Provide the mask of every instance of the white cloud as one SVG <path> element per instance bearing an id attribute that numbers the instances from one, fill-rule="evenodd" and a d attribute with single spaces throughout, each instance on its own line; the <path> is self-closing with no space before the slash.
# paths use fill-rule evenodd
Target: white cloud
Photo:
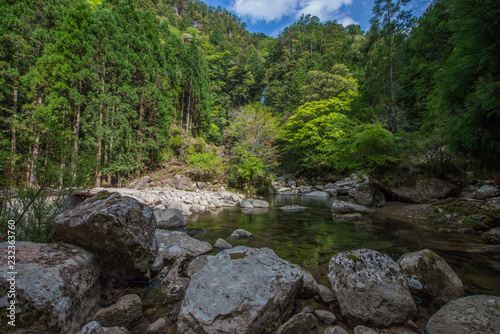
<path id="1" fill-rule="evenodd" d="M 297 14 L 299 15 L 304 14 L 310 14 L 318 17 L 322 21 L 328 20 L 336 17 L 340 8 L 344 5 L 351 5 L 353 0 L 300 0 L 300 8 Z"/>
<path id="2" fill-rule="evenodd" d="M 346 27 L 351 24 L 358 24 L 360 23 L 356 21 L 350 17 L 346 16 L 347 17 L 344 17 L 337 19 L 337 22 L 341 24 L 345 27 Z"/>
<path id="3" fill-rule="evenodd" d="M 268 22 L 276 20 L 280 20 L 283 16 L 292 15 L 296 13 L 297 9 L 298 0 L 235 0 L 232 6 L 232 10 L 239 16 L 248 17 L 253 22 L 264 20 Z"/>
<path id="4" fill-rule="evenodd" d="M 342 15 L 339 10 L 345 5 L 351 5 L 354 0 L 233 0 L 232 10 L 238 15 L 249 19 L 253 23 L 264 20 L 268 22 L 282 19 L 285 16 L 293 16 L 297 18 L 302 14 L 310 14 L 318 17 L 322 21 L 337 19 L 341 23 L 345 22 L 354 23 L 356 22 L 344 14 Z"/>

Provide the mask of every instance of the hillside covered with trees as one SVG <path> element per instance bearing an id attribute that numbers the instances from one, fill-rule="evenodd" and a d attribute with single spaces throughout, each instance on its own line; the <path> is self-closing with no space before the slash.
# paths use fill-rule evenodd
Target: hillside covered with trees
<path id="1" fill-rule="evenodd" d="M 171 0 L 51 0 L 42 2 L 30 0 L 0 0 L 0 160 L 2 171 L 0 182 L 2 188 L 20 188 L 40 185 L 115 186 L 142 174 L 163 168 L 173 161 L 182 163 L 196 171 L 199 178 L 225 178 L 234 187 L 249 190 L 265 189 L 270 177 L 287 172 L 319 173 L 326 171 L 372 170 L 416 157 L 439 155 L 442 165 L 452 160 L 489 172 L 498 172 L 500 167 L 500 5 L 494 0 L 438 0 L 432 1 L 376 0 L 370 30 L 364 33 L 358 25 L 343 26 L 335 22 L 321 22 L 314 16 L 304 16 L 282 31 L 277 38 L 249 33 L 240 19 L 224 9 L 209 7 L 201 1 Z M 416 18 L 409 10 L 411 2 L 428 6 L 422 16 Z"/>

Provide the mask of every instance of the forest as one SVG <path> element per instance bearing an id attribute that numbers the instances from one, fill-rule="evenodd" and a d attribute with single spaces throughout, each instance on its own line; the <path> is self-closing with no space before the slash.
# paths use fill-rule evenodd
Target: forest
<path id="1" fill-rule="evenodd" d="M 232 187 L 250 191 L 266 189 L 269 180 L 278 175 L 291 172 L 314 173 L 390 168 L 399 162 L 427 155 L 440 155 L 442 165 L 454 160 L 490 174 L 500 172 L 500 6 L 496 0 L 376 0 L 369 31 L 363 32 L 359 25 L 344 26 L 334 21 L 322 22 L 315 16 L 304 15 L 275 38 L 247 32 L 243 21 L 225 9 L 209 7 L 201 1 L 171 0 L 0 0 L 0 188 L 121 186 L 134 178 L 174 163 L 187 166 L 202 180 L 225 178 Z M 422 15 L 411 13 L 411 3 L 426 7 Z"/>

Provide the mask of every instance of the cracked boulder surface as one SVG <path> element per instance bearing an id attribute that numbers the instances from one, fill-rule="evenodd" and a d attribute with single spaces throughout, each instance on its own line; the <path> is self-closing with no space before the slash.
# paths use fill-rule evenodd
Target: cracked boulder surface
<path id="1" fill-rule="evenodd" d="M 15 292 L 16 296 L 16 332 L 23 333 L 77 333 L 88 321 L 99 306 L 100 298 L 100 285 L 99 281 L 100 267 L 94 255 L 76 246 L 65 244 L 40 244 L 29 242 L 16 242 Z M 0 273 L 0 312 L 5 316 L 11 298 L 9 298 L 11 271 L 7 266 L 8 242 L 0 243 L 0 258 L 2 265 Z M 6 323 L 10 319 L 3 315 L 0 319 L 0 327 L 6 330 L 12 327 Z"/>
<path id="2" fill-rule="evenodd" d="M 179 313 L 178 322 L 178 333 L 194 333 L 198 334 L 211 333 L 262 333 L 274 322 L 284 322 L 289 318 L 293 310 L 296 293 L 301 289 L 303 282 L 303 273 L 291 264 L 280 258 L 270 249 L 266 248 L 257 249 L 241 246 L 221 252 L 215 256 L 208 256 L 207 264 L 192 277 Z"/>

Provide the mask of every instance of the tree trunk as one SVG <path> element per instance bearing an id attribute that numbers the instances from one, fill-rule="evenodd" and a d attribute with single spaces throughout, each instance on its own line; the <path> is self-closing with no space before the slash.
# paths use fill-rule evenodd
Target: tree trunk
<path id="1" fill-rule="evenodd" d="M 392 36 L 390 42 L 389 46 L 390 64 L 390 78 L 391 100 L 391 129 L 392 133 L 396 133 L 397 131 L 396 109 L 395 104 L 394 82 L 393 69 L 393 64 L 392 43 Z"/>
<path id="2" fill-rule="evenodd" d="M 15 153 L 16 155 L 16 127 L 17 111 L 18 91 L 16 87 L 13 92 L 13 121 L 11 125 L 11 149 L 10 158 L 9 173 L 8 177 L 12 179 L 13 179 L 14 175 Z"/>
<path id="3" fill-rule="evenodd" d="M 101 179 L 102 175 L 101 170 L 102 145 L 102 137 L 101 133 L 102 129 L 103 114 L 104 110 L 104 103 L 102 100 L 99 107 L 99 113 L 98 130 L 97 146 L 96 163 L 96 169 L 95 174 L 96 178 L 95 183 L 95 187 L 97 188 L 101 186 Z M 102 93 L 104 96 L 104 76 L 103 74 L 102 83 Z"/>

